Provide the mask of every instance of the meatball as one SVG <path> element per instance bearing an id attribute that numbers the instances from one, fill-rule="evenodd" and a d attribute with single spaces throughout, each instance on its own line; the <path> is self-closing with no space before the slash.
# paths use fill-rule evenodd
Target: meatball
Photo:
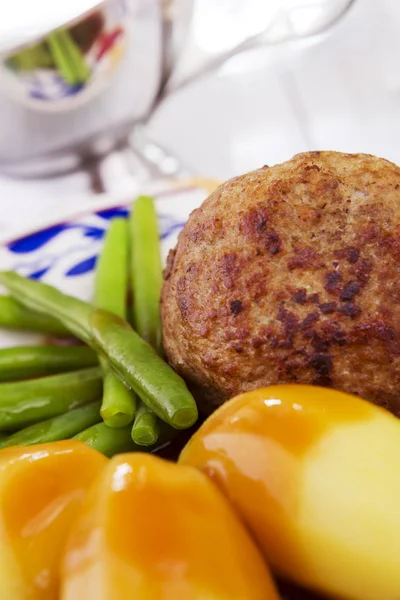
<path id="1" fill-rule="evenodd" d="M 165 272 L 161 304 L 165 352 L 170 363 L 186 380 L 196 396 L 203 411 L 208 412 L 236 394 L 267 385 L 282 383 L 300 383 L 327 386 L 358 395 L 400 413 L 400 169 L 390 162 L 370 155 L 333 152 L 307 152 L 279 165 L 263 168 L 231 180 L 222 185 L 192 214 L 180 235 L 176 249 L 170 255 Z"/>

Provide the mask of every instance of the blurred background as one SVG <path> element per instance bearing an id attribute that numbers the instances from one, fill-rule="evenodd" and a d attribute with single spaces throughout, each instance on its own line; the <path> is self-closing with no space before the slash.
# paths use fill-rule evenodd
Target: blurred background
<path id="1" fill-rule="evenodd" d="M 288 159 L 295 153 L 316 148 L 371 153 L 400 162 L 400 72 L 398 67 L 400 7 L 398 0 L 138 0 L 127 15 L 103 13 L 107 35 L 97 56 L 99 67 L 79 100 L 79 94 L 68 98 L 69 106 L 55 97 L 43 103 L 37 88 L 39 78 L 9 68 L 21 65 L 20 52 L 12 51 L 13 44 L 19 48 L 26 32 L 7 40 L 5 25 L 0 29 L 0 49 L 7 58 L 0 73 L 0 239 L 30 228 L 46 214 L 66 215 L 84 203 L 95 201 L 99 193 L 117 197 L 134 194 L 141 182 L 156 178 L 196 176 L 222 180 L 256 168 Z M 98 57 L 113 45 L 113 65 L 117 63 L 109 78 L 110 63 L 103 64 Z M 74 14 L 55 15 L 54 27 Z M 46 34 L 52 23 L 34 24 Z M 126 10 L 123 2 L 116 2 L 116 10 Z M 36 85 L 26 98 L 27 85 Z M 59 93 L 48 85 L 45 93 Z M 58 156 L 56 167 L 48 157 Z"/>

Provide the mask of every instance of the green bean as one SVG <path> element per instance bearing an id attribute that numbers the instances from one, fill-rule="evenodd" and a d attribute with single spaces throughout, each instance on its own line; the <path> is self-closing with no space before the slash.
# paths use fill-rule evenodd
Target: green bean
<path id="1" fill-rule="evenodd" d="M 149 446 L 153 445 L 158 441 L 159 433 L 159 422 L 157 416 L 153 413 L 143 404 L 141 404 L 138 409 L 135 418 L 134 424 L 132 428 L 132 438 L 135 443 L 142 446 Z"/>
<path id="2" fill-rule="evenodd" d="M 62 323 L 64 327 L 77 337 L 90 345 L 91 335 L 89 320 L 91 314 L 94 309 L 92 305 L 82 301 L 74 297 L 67 295 L 50 285 L 34 280 L 23 277 L 14 272 L 11 271 L 7 272 L 0 272 L 0 280 L 16 300 L 31 310 L 35 310 L 46 315 L 50 315 Z"/>
<path id="3" fill-rule="evenodd" d="M 60 74 L 69 85 L 74 86 L 85 83 L 90 78 L 90 70 L 86 62 L 85 58 L 80 49 L 71 36 L 68 30 L 64 29 L 60 29 L 51 33 L 46 39 L 53 59 L 55 64 L 58 69 Z"/>
<path id="4" fill-rule="evenodd" d="M 117 428 L 123 427 L 132 423 L 136 412 L 137 402 L 136 394 L 130 389 L 109 369 L 106 359 L 101 359 L 103 374 L 103 397 L 101 409 L 101 416 L 108 427 Z"/>
<path id="5" fill-rule="evenodd" d="M 153 412 L 167 423 L 178 429 L 190 427 L 197 419 L 198 414 L 195 402 L 182 379 L 163 361 L 151 347 L 137 335 L 127 323 L 118 317 L 100 309 L 94 311 L 92 306 L 62 293 L 54 288 L 37 281 L 26 279 L 13 272 L 4 272 L 0 273 L 0 282 L 21 302 L 27 306 L 35 306 L 38 311 L 46 312 L 62 320 L 67 327 L 95 350 L 106 357 L 120 379 L 133 389 Z"/>
<path id="6" fill-rule="evenodd" d="M 98 307 L 109 311 L 123 318 L 126 316 L 126 300 L 128 284 L 128 224 L 126 220 L 119 218 L 111 221 L 105 240 L 102 252 L 99 258 L 96 269 L 94 304 Z M 134 392 L 126 387 L 111 370 L 106 359 L 102 358 L 101 363 L 104 381 L 103 396 L 101 415 L 105 423 L 110 427 L 122 427 L 132 423 L 135 414 L 137 400 Z"/>
<path id="7" fill-rule="evenodd" d="M 28 309 L 9 296 L 0 296 L 0 327 L 30 331 L 54 335 L 60 337 L 70 337 L 70 332 L 56 319 L 45 314 L 41 314 Z"/>
<path id="8" fill-rule="evenodd" d="M 160 300 L 162 281 L 162 269 L 160 252 L 159 235 L 156 213 L 153 198 L 141 195 L 133 204 L 130 221 L 131 225 L 131 272 L 133 295 L 133 325 L 138 334 L 157 351 L 161 352 L 161 333 Z"/>
<path id="9" fill-rule="evenodd" d="M 145 447 L 134 443 L 131 437 L 131 427 L 129 426 L 117 429 L 109 428 L 102 422 L 91 427 L 74 436 L 72 439 L 80 441 L 111 458 L 113 455 L 125 452 L 156 452 L 171 440 L 170 433 L 171 429 L 168 427 L 167 434 L 165 428 L 161 427 L 160 439 L 159 442 L 151 447 Z"/>
<path id="10" fill-rule="evenodd" d="M 24 346 L 10 348 L 0 349 L 0 382 L 22 380 L 91 367 L 98 365 L 98 359 L 96 353 L 88 347 L 80 346 L 36 346 L 32 347 Z"/>
<path id="11" fill-rule="evenodd" d="M 0 449 L 13 446 L 26 446 L 36 444 L 68 439 L 89 427 L 94 425 L 100 421 L 100 402 L 99 401 L 72 410 L 64 414 L 30 426 L 17 432 L 0 442 Z"/>
<path id="12" fill-rule="evenodd" d="M 99 423 L 76 435 L 73 439 L 81 441 L 85 443 L 94 449 L 110 457 L 121 452 L 143 451 L 143 447 L 138 446 L 132 441 L 131 434 L 131 427 L 129 426 L 117 429 L 110 428 L 104 423 Z"/>
<path id="13" fill-rule="evenodd" d="M 105 311 L 95 310 L 90 319 L 94 344 L 98 351 L 104 353 L 115 370 L 153 412 L 167 423 L 178 429 L 185 429 L 194 424 L 198 416 L 196 404 L 185 383 L 157 354 L 152 347 L 139 337 L 126 322 L 114 315 Z"/>
<path id="14" fill-rule="evenodd" d="M 93 402 L 101 397 L 102 387 L 101 370 L 97 368 L 92 368 L 59 375 L 53 375 L 38 379 L 12 383 L 0 383 L 0 431 L 14 431 L 56 416 L 83 405 Z"/>
<path id="15" fill-rule="evenodd" d="M 162 351 L 162 330 L 160 312 L 160 301 L 162 281 L 162 270 L 158 224 L 153 197 L 141 196 L 133 203 L 130 220 L 131 230 L 131 278 L 133 297 L 133 304 L 132 311 L 134 327 L 140 337 L 146 341 L 161 355 Z M 142 401 L 139 407 L 139 413 L 136 417 L 132 431 L 133 440 L 144 445 L 155 443 L 159 436 L 157 418 Z"/>
<path id="16" fill-rule="evenodd" d="M 129 242 L 128 237 L 128 223 L 126 219 L 120 218 L 116 218 L 111 221 L 105 238 L 102 252 L 97 261 L 95 283 L 94 304 L 98 307 L 109 311 L 123 318 L 126 316 L 126 309 L 128 282 L 128 255 L 129 251 L 128 246 Z"/>
<path id="17" fill-rule="evenodd" d="M 159 434 L 159 424 L 160 426 L 159 418 L 148 407 L 141 399 L 138 404 L 132 428 L 132 439 L 137 443 L 143 445 L 150 445 L 157 442 Z"/>

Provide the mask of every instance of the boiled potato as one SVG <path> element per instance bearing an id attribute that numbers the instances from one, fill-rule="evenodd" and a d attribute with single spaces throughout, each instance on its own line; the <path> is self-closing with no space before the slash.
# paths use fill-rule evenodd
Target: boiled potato
<path id="1" fill-rule="evenodd" d="M 68 441 L 26 447 L 16 447 L 0 451 L 0 598 L 6 600 L 57 600 L 59 584 L 59 565 L 62 553 L 71 524 L 76 517 L 88 488 L 107 461 L 104 456 L 81 443 Z"/>
<path id="2" fill-rule="evenodd" d="M 85 504 L 83 512 L 72 532 L 67 548 L 63 572 L 62 600 L 119 600 L 133 598 L 148 600 L 276 600 L 278 597 L 267 568 L 257 548 L 218 489 L 203 475 L 193 468 L 170 463 L 153 456 L 137 453 L 118 456 L 111 460 L 94 486 Z"/>
<path id="3" fill-rule="evenodd" d="M 388 412 L 356 397 L 328 389 L 292 385 L 270 387 L 238 396 L 218 409 L 196 433 L 183 451 L 180 463 L 197 467 L 219 486 L 248 526 L 275 572 L 298 583 L 336 598 L 356 600 L 395 600 L 400 597 L 400 421 Z"/>

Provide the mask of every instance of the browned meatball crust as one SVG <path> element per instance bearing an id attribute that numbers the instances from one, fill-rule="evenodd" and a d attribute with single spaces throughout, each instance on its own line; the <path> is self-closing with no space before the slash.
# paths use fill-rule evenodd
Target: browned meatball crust
<path id="1" fill-rule="evenodd" d="M 180 235 L 176 250 L 170 254 L 164 277 L 162 308 L 165 352 L 171 364 L 191 385 L 203 408 L 207 410 L 238 393 L 272 384 L 295 382 L 329 386 L 367 398 L 400 413 L 400 169 L 388 161 L 369 155 L 332 152 L 310 152 L 295 156 L 292 160 L 270 168 L 266 167 L 231 180 L 221 186 L 192 214 Z"/>

